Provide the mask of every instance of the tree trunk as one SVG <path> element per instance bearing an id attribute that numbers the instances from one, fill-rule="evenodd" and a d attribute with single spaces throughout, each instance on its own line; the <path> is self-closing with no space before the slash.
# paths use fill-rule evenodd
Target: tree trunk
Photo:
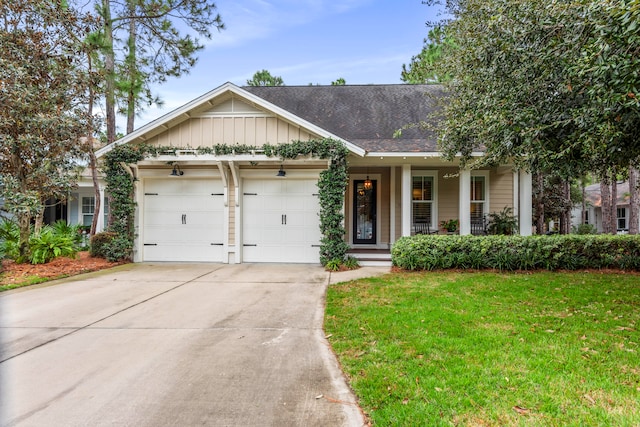
<path id="1" fill-rule="evenodd" d="M 104 65 L 105 77 L 105 103 L 106 113 L 107 143 L 109 144 L 115 141 L 116 137 L 115 92 L 115 58 L 113 34 L 113 23 L 111 15 L 111 7 L 110 0 L 103 0 L 104 38 L 104 49 L 105 61 Z"/>
<path id="2" fill-rule="evenodd" d="M 640 226 L 640 190 L 638 187 L 638 169 L 630 165 L 629 170 L 629 182 L 630 202 L 629 225 L 629 234 L 638 234 Z"/>
<path id="3" fill-rule="evenodd" d="M 545 228 L 544 205 L 543 199 L 544 183 L 544 175 L 540 172 L 538 172 L 535 177 L 538 197 L 536 203 L 536 210 L 537 214 L 536 219 L 536 228 L 537 234 L 541 235 L 545 233 Z"/>
<path id="4" fill-rule="evenodd" d="M 134 131 L 134 126 L 136 107 L 136 102 L 138 95 L 138 81 L 136 59 L 136 48 L 137 38 L 136 21 L 133 17 L 135 16 L 135 6 L 133 1 L 129 0 L 128 4 L 130 17 L 129 26 L 128 55 L 126 61 L 128 77 L 127 110 L 127 124 L 126 133 L 128 134 Z"/>
<path id="5" fill-rule="evenodd" d="M 612 175 L 610 180 L 611 184 L 610 196 L 611 198 L 611 212 L 610 216 L 611 222 L 611 234 L 617 234 L 618 225 L 617 222 L 617 183 L 616 174 L 612 172 Z"/>
<path id="6" fill-rule="evenodd" d="M 35 234 L 39 234 L 41 231 L 43 226 L 44 218 L 44 203 L 41 208 L 38 211 L 34 218 L 34 226 L 33 230 Z"/>
<path id="7" fill-rule="evenodd" d="M 608 234 L 612 234 L 611 225 L 611 201 L 609 175 L 604 175 L 600 183 L 601 197 L 602 225 L 603 233 Z"/>
<path id="8" fill-rule="evenodd" d="M 97 223 L 101 210 L 101 202 L 99 182 L 97 167 L 97 160 L 95 154 L 93 140 L 94 129 L 93 116 L 93 105 L 95 101 L 95 95 L 94 86 L 89 84 L 88 111 L 87 147 L 89 159 L 89 165 L 91 172 L 95 198 L 93 219 L 89 233 L 90 236 L 95 235 L 97 230 Z M 87 52 L 88 66 L 88 72 L 90 76 L 93 73 L 92 64 L 91 52 Z"/>
<path id="9" fill-rule="evenodd" d="M 89 234 L 92 236 L 96 234 L 97 230 L 97 223 L 101 213 L 101 200 L 100 193 L 99 180 L 97 170 L 97 163 L 95 153 L 92 148 L 89 153 L 89 160 L 92 176 L 94 191 L 95 202 L 94 207 L 94 212 L 91 226 Z"/>
<path id="10" fill-rule="evenodd" d="M 581 224 L 586 224 L 587 209 L 586 204 L 586 188 L 584 176 L 581 180 L 582 205 L 581 216 Z"/>
<path id="11" fill-rule="evenodd" d="M 560 234 L 569 234 L 571 230 L 571 205 L 570 182 L 568 179 L 563 181 L 562 185 L 563 189 L 564 207 L 563 207 L 561 216 L 560 221 Z"/>
<path id="12" fill-rule="evenodd" d="M 28 259 L 30 250 L 29 245 L 30 229 L 31 215 L 25 213 L 18 215 L 19 235 L 18 252 L 19 254 L 17 262 L 26 262 Z"/>

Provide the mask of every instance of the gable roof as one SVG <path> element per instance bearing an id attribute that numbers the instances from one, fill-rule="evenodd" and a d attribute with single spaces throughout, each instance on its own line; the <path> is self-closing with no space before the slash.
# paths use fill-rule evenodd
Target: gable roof
<path id="1" fill-rule="evenodd" d="M 585 197 L 588 204 L 595 207 L 602 207 L 602 194 L 601 196 L 600 182 L 595 184 L 592 184 L 585 187 Z M 617 182 L 616 191 L 617 196 L 616 205 L 619 206 L 627 206 L 630 204 L 629 181 L 625 181 L 623 182 Z"/>
<path id="2" fill-rule="evenodd" d="M 143 142 L 165 131 L 186 121 L 202 112 L 212 108 L 216 99 L 225 101 L 232 97 L 237 97 L 256 107 L 274 114 L 278 117 L 297 126 L 304 128 L 322 137 L 335 139 L 343 142 L 352 153 L 362 156 L 365 154 L 365 150 L 337 135 L 330 132 L 314 123 L 309 122 L 270 102 L 231 83 L 227 82 L 217 88 L 146 124 L 116 141 L 96 151 L 96 156 L 100 157 L 114 148 L 122 144 Z"/>
<path id="3" fill-rule="evenodd" d="M 437 100 L 442 97 L 443 89 L 440 85 L 417 85 L 398 84 L 390 85 L 297 86 L 282 86 L 242 87 L 247 91 L 273 104 L 346 140 L 371 153 L 414 153 L 437 152 L 437 137 L 434 133 L 417 128 L 404 129 L 399 138 L 394 138 L 394 133 L 404 126 L 427 120 L 431 114 L 438 111 Z"/>

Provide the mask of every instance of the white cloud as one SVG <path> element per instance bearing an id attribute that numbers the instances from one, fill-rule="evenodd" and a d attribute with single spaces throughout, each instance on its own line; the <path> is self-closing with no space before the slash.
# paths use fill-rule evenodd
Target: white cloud
<path id="1" fill-rule="evenodd" d="M 308 24 L 326 15 L 345 13 L 371 1 L 369 0 L 349 0 L 337 1 L 315 0 L 245 0 L 241 1 L 225 0 L 218 0 L 216 4 L 226 29 L 214 35 L 212 39 L 207 44 L 213 47 L 223 47 L 236 46 L 255 40 L 267 38 L 273 34 L 284 29 Z"/>

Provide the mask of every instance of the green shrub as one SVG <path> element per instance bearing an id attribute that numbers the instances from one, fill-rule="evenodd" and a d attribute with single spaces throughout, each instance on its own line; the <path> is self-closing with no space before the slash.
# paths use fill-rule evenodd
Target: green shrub
<path id="1" fill-rule="evenodd" d="M 596 228 L 594 225 L 590 224 L 580 224 L 577 226 L 573 226 L 573 232 L 576 234 L 596 234 L 597 232 Z"/>
<path id="2" fill-rule="evenodd" d="M 332 259 L 328 261 L 327 261 L 325 265 L 325 269 L 328 271 L 339 271 L 342 264 L 342 261 L 339 259 Z"/>
<path id="3" fill-rule="evenodd" d="M 77 246 L 74 236 L 64 232 L 57 233 L 53 227 L 49 226 L 44 226 L 40 232 L 32 235 L 29 240 L 30 252 L 29 261 L 33 264 L 41 264 L 46 263 L 59 256 L 75 257 L 77 253 Z"/>
<path id="4" fill-rule="evenodd" d="M 90 254 L 93 256 L 104 258 L 109 261 L 114 262 L 130 258 L 132 251 L 132 243 L 126 236 L 122 236 L 114 232 L 102 232 L 94 235 L 90 241 Z"/>
<path id="5" fill-rule="evenodd" d="M 19 254 L 18 246 L 19 238 L 19 228 L 16 222 L 8 218 L 3 217 L 0 223 L 0 253 L 2 258 L 16 259 Z"/>
<path id="6" fill-rule="evenodd" d="M 81 232 L 83 227 L 79 225 L 68 225 L 66 221 L 62 220 L 59 220 L 51 225 L 54 234 L 61 236 L 67 236 L 73 239 L 76 245 L 82 245 L 82 234 Z"/>
<path id="7" fill-rule="evenodd" d="M 89 251 L 91 256 L 95 257 L 106 258 L 109 251 L 109 246 L 111 243 L 111 241 L 117 237 L 117 233 L 111 232 L 103 232 L 97 233 L 91 237 Z"/>
<path id="8" fill-rule="evenodd" d="M 488 233 L 496 235 L 512 235 L 516 233 L 518 229 L 518 223 L 517 219 L 513 214 L 513 210 L 509 207 L 505 207 L 502 211 L 490 213 L 488 214 L 489 218 Z"/>
<path id="9" fill-rule="evenodd" d="M 344 266 L 349 269 L 355 269 L 359 267 L 359 264 L 358 259 L 352 256 L 347 256 L 344 262 Z"/>
<path id="10" fill-rule="evenodd" d="M 627 270 L 640 270 L 640 236 L 626 235 L 574 235 L 523 236 L 504 236 L 500 235 L 476 236 L 418 235 L 399 239 L 392 248 L 392 261 L 394 265 L 409 270 L 427 270 L 456 268 L 497 269 L 502 271 L 543 269 L 550 270 L 574 270 L 586 268 L 615 268 Z"/>

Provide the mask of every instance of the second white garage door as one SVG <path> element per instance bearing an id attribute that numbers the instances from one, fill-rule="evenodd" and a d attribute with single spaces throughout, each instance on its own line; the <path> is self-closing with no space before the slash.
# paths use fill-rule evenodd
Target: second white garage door
<path id="1" fill-rule="evenodd" d="M 278 178 L 274 179 L 253 180 L 245 179 L 243 185 L 243 262 L 315 263 L 319 263 L 319 246 L 321 238 L 319 227 L 319 206 L 317 181 L 313 179 L 301 179 Z"/>
<path id="2" fill-rule="evenodd" d="M 147 179 L 144 185 L 144 202 L 143 261 L 187 261 L 220 262 L 223 258 L 224 207 L 222 182 L 218 179 L 198 179 L 169 178 L 165 179 Z"/>

